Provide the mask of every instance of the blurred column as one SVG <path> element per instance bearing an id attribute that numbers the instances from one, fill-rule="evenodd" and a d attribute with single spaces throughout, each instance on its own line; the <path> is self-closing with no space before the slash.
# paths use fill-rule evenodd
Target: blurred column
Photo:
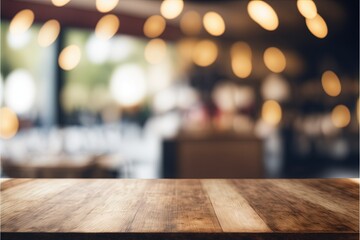
<path id="1" fill-rule="evenodd" d="M 55 58 L 56 60 L 54 65 L 55 69 L 55 92 L 54 97 L 55 101 L 54 110 L 55 108 L 56 124 L 61 127 L 65 125 L 64 112 L 64 111 L 61 105 L 61 92 L 65 82 L 64 76 L 64 72 L 60 67 L 58 63 L 58 57 L 60 53 L 64 47 L 64 29 L 62 29 L 59 34 L 58 39 L 56 42 L 56 56 Z"/>
<path id="2" fill-rule="evenodd" d="M 281 177 L 283 168 L 283 141 L 281 137 L 280 132 L 277 130 L 272 133 L 265 139 L 264 146 L 265 152 L 265 156 L 264 161 L 265 159 L 266 177 L 269 178 L 277 178 Z"/>
<path id="3" fill-rule="evenodd" d="M 39 109 L 39 119 L 42 127 L 48 128 L 56 124 L 56 79 L 57 57 L 57 43 L 54 43 L 46 48 L 45 51 L 40 51 L 43 53 L 41 57 L 40 65 L 38 70 L 41 81 L 39 88 L 40 98 L 41 99 Z"/>

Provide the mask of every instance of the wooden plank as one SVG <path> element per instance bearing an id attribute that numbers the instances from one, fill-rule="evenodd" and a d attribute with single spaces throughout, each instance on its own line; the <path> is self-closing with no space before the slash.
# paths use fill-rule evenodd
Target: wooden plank
<path id="1" fill-rule="evenodd" d="M 102 193 L 98 194 L 95 201 L 89 203 L 78 211 L 79 216 L 78 219 L 72 219 L 74 224 L 80 221 L 75 227 L 70 230 L 74 232 L 126 232 L 131 226 L 137 212 L 138 212 L 147 189 L 152 185 L 150 182 L 142 180 L 130 180 L 128 179 L 119 181 L 117 180 L 101 180 L 108 184 L 108 186 L 104 186 Z M 73 224 L 69 223 L 68 224 L 64 224 L 61 230 L 65 231 Z M 86 217 L 83 217 L 85 211 Z"/>
<path id="2" fill-rule="evenodd" d="M 352 228 L 353 224 L 350 220 L 342 217 L 335 212 L 329 210 L 320 205 L 295 196 L 290 192 L 286 191 L 279 187 L 273 184 L 274 180 L 233 180 L 242 196 L 245 198 L 272 230 L 278 232 L 341 232 L 346 233 L 357 232 Z M 330 194 L 327 198 L 331 198 Z M 292 181 L 290 180 L 282 180 L 285 181 Z"/>
<path id="3" fill-rule="evenodd" d="M 176 180 L 176 202 L 177 210 L 176 223 L 178 231 L 183 232 L 222 232 L 222 230 L 210 200 L 208 196 L 204 190 L 201 184 L 200 180 L 187 180 Z"/>
<path id="4" fill-rule="evenodd" d="M 314 204 L 317 204 L 327 209 L 332 212 L 334 212 L 341 218 L 346 220 L 351 228 L 355 231 L 359 231 L 359 212 L 358 199 L 350 199 L 352 198 L 343 199 L 342 195 L 337 194 L 336 192 L 332 193 L 325 192 L 320 188 L 310 188 L 304 183 L 308 181 L 293 180 L 291 181 L 277 180 L 272 180 L 271 183 L 277 186 L 290 193 L 294 196 L 305 200 Z"/>
<path id="5" fill-rule="evenodd" d="M 82 188 L 92 183 L 91 182 L 74 179 L 55 181 L 50 181 L 51 185 L 48 179 L 37 180 L 33 180 L 29 183 L 18 186 L 7 190 L 2 193 L 1 204 L 2 209 L 1 220 L 1 227 L 2 231 L 10 231 L 37 230 L 35 226 L 39 224 L 43 226 L 43 230 L 45 231 L 49 230 L 48 225 L 44 224 L 48 221 L 43 219 L 45 214 L 53 207 L 57 207 L 63 214 L 68 213 L 66 202 L 66 199 L 73 195 L 78 195 Z"/>
<path id="6" fill-rule="evenodd" d="M 228 232 L 271 232 L 270 228 L 266 224 L 256 212 L 250 205 L 246 199 L 242 197 L 240 193 L 236 191 L 236 190 L 232 183 L 226 180 L 209 180 L 201 180 L 203 186 L 209 196 L 223 231 Z"/>
<path id="7" fill-rule="evenodd" d="M 307 180 L 303 180 L 301 181 L 309 187 L 314 189 L 318 189 L 332 195 L 336 195 L 337 197 L 341 198 L 345 201 L 347 201 L 351 199 L 356 201 L 359 200 L 359 185 L 354 182 L 347 179 L 319 179 L 313 180 L 309 179 Z"/>
<path id="8" fill-rule="evenodd" d="M 211 203 L 203 191 L 199 180 L 153 180 L 151 186 L 147 190 L 139 210 L 131 225 L 129 232 L 210 232 L 221 231 L 220 227 L 212 207 Z"/>
<path id="9" fill-rule="evenodd" d="M 19 185 L 25 183 L 29 182 L 33 179 L 25 179 L 27 178 L 21 179 L 16 179 L 6 178 L 2 178 L 0 183 L 1 185 L 1 191 L 4 191 L 8 189 Z"/>

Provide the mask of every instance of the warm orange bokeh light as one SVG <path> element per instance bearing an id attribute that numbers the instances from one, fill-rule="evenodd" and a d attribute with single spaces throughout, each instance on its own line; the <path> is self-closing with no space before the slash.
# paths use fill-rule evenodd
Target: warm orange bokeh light
<path id="1" fill-rule="evenodd" d="M 314 18 L 317 14 L 317 8 L 315 2 L 311 0 L 297 0 L 297 7 L 299 11 L 304 17 L 309 19 Z"/>
<path id="2" fill-rule="evenodd" d="M 262 117 L 265 122 L 271 125 L 276 125 L 280 123 L 282 116 L 282 111 L 281 107 L 278 102 L 277 102 L 273 100 L 269 100 L 265 102 L 262 107 Z"/>
<path id="3" fill-rule="evenodd" d="M 17 13 L 13 18 L 10 23 L 9 30 L 11 34 L 21 34 L 27 31 L 31 26 L 34 20 L 34 16 L 35 18 L 33 11 L 29 10 L 28 8 Z"/>
<path id="4" fill-rule="evenodd" d="M 217 45 L 213 42 L 209 40 L 202 40 L 195 45 L 195 48 L 192 55 L 192 58 L 195 64 L 196 64 L 203 67 L 208 66 L 214 63 L 217 58 L 218 54 L 218 50 Z"/>
<path id="5" fill-rule="evenodd" d="M 222 35 L 225 31 L 225 23 L 222 17 L 218 13 L 214 12 L 209 12 L 205 14 L 203 18 L 203 24 L 206 31 L 210 34 L 214 36 L 218 36 Z"/>
<path id="6" fill-rule="evenodd" d="M 231 48 L 231 63 L 232 69 L 235 75 L 240 78 L 244 78 L 248 77 L 251 73 L 252 69 L 252 52 L 250 47 L 247 43 L 243 42 L 236 42 Z"/>
<path id="7" fill-rule="evenodd" d="M 167 46 L 164 40 L 158 38 L 149 41 L 145 48 L 145 53 L 144 51 L 145 58 L 149 63 L 153 64 L 157 64 L 163 61 L 166 56 L 167 52 Z"/>
<path id="8" fill-rule="evenodd" d="M 166 26 L 166 22 L 164 18 L 162 16 L 158 15 L 153 15 L 146 20 L 143 27 L 144 35 L 148 37 L 149 38 L 154 38 L 160 36 L 164 31 Z"/>
<path id="9" fill-rule="evenodd" d="M 322 86 L 324 90 L 328 95 L 333 97 L 338 96 L 341 92 L 341 83 L 337 75 L 332 71 L 326 71 L 322 74 L 321 83 L 322 81 Z"/>
<path id="10" fill-rule="evenodd" d="M 96 26 L 95 31 L 96 36 L 102 39 L 107 40 L 113 37 L 117 32 L 120 26 L 120 22 L 119 18 L 116 15 L 110 14 L 103 16 L 98 22 Z"/>
<path id="11" fill-rule="evenodd" d="M 13 137 L 17 132 L 19 127 L 19 121 L 16 114 L 9 108 L 5 107 L 1 107 L 3 108 L 0 108 L 0 137 L 4 139 L 9 139 Z"/>
<path id="12" fill-rule="evenodd" d="M 195 35 L 200 33 L 202 25 L 201 20 L 201 18 L 198 12 L 194 11 L 189 11 L 185 13 L 184 13 L 180 21 L 180 27 L 183 33 L 187 34 L 188 35 Z"/>
<path id="13" fill-rule="evenodd" d="M 257 0 L 253 0 L 248 3 L 248 7 L 247 8 L 249 16 L 257 23 L 262 27 L 267 30 L 270 31 L 277 29 L 279 22 L 278 17 L 276 13 L 272 7 L 270 5 L 263 1 Z"/>
<path id="14" fill-rule="evenodd" d="M 162 15 L 163 16 L 167 19 L 173 19 L 180 15 L 181 11 L 182 12 L 184 5 L 184 4 L 183 0 L 164 0 L 161 4 L 160 11 Z"/>
<path id="15" fill-rule="evenodd" d="M 54 42 L 55 42 L 60 32 L 60 23 L 56 20 L 53 19 L 46 22 L 41 28 L 39 32 L 38 39 L 37 39 L 40 46 L 45 47 L 49 46 Z"/>
<path id="16" fill-rule="evenodd" d="M 59 56 L 58 62 L 60 67 L 64 70 L 71 70 L 75 68 L 79 63 L 81 58 L 81 51 L 79 47 L 75 45 L 70 45 L 62 50 Z"/>
<path id="17" fill-rule="evenodd" d="M 347 126 L 350 123 L 351 117 L 349 109 L 344 105 L 338 105 L 332 110 L 331 117 L 333 125 L 338 128 L 343 128 Z"/>
<path id="18" fill-rule="evenodd" d="M 58 6 L 56 7 L 61 7 L 65 5 L 71 1 L 69 0 L 52 0 L 53 5 Z"/>
<path id="19" fill-rule="evenodd" d="M 275 73 L 279 73 L 285 70 L 286 64 L 286 59 L 284 54 L 283 53 L 280 49 L 273 47 L 269 47 L 271 48 L 266 49 L 263 56 L 266 67 L 270 70 Z"/>
<path id="20" fill-rule="evenodd" d="M 313 18 L 311 19 L 306 19 L 306 24 L 310 32 L 316 37 L 321 39 L 326 37 L 328 33 L 328 28 L 326 23 L 324 19 L 318 14 Z"/>
<path id="21" fill-rule="evenodd" d="M 96 0 L 96 9 L 100 12 L 105 13 L 110 11 L 114 9 L 117 5 L 119 1 L 120 0 Z"/>

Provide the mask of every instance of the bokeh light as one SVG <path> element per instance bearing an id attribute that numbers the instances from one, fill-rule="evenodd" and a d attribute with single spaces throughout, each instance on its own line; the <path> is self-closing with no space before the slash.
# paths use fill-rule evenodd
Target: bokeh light
<path id="1" fill-rule="evenodd" d="M 218 54 L 218 48 L 216 44 L 213 41 L 209 40 L 202 40 L 197 43 L 193 52 L 192 57 L 194 63 L 200 66 L 205 67 L 210 65 L 214 63 L 217 58 Z"/>
<path id="2" fill-rule="evenodd" d="M 81 51 L 79 47 L 75 45 L 70 45 L 63 49 L 60 54 L 58 60 L 59 66 L 64 70 L 71 70 L 75 68 L 79 63 L 81 59 Z"/>
<path id="3" fill-rule="evenodd" d="M 273 47 L 270 47 L 265 50 L 263 58 L 264 58 L 264 62 L 267 68 L 273 72 L 276 73 L 278 73 L 283 72 L 286 66 L 286 60 L 285 56 L 281 50 L 277 48 Z"/>
<path id="4" fill-rule="evenodd" d="M 297 0 L 297 7 L 302 16 L 309 19 L 314 18 L 317 14 L 317 9 L 316 5 L 313 0 Z"/>
<path id="5" fill-rule="evenodd" d="M 0 138 L 7 139 L 9 139 L 13 137 L 17 132 L 19 128 L 19 121 L 17 116 L 11 109 L 6 107 L 2 107 L 1 109 L 0 107 Z"/>
<path id="6" fill-rule="evenodd" d="M 127 64 L 120 67 L 115 70 L 111 77 L 110 84 L 110 91 L 114 99 L 123 107 L 133 107 L 139 104 L 145 98 L 146 94 L 146 80 L 144 70 L 139 66 L 135 64 Z"/>
<path id="7" fill-rule="evenodd" d="M 13 18 L 10 23 L 9 30 L 10 33 L 15 35 L 19 35 L 27 31 L 31 26 L 33 24 L 34 18 L 35 17 L 33 11 L 29 10 L 28 8 L 17 13 Z"/>
<path id="8" fill-rule="evenodd" d="M 39 32 L 38 39 L 37 39 L 40 46 L 44 47 L 48 47 L 49 46 L 56 41 L 57 38 L 60 32 L 60 23 L 56 20 L 52 19 L 44 23 Z"/>
<path id="9" fill-rule="evenodd" d="M 249 16 L 257 23 L 262 27 L 267 30 L 270 31 L 277 29 L 279 22 L 278 17 L 276 13 L 272 7 L 270 5 L 263 1 L 257 0 L 253 0 L 248 3 L 248 4 L 247 8 Z"/>
<path id="10" fill-rule="evenodd" d="M 145 58 L 149 63 L 153 64 L 157 64 L 161 62 L 165 59 L 167 52 L 167 46 L 164 40 L 158 38 L 156 39 L 150 40 L 147 45 L 146 45 L 144 54 Z"/>
<path id="11" fill-rule="evenodd" d="M 96 0 L 96 9 L 100 12 L 105 13 L 110 11 L 114 9 L 117 5 L 119 1 L 120 0 Z"/>
<path id="12" fill-rule="evenodd" d="M 262 119 L 267 123 L 274 126 L 280 123 L 282 116 L 282 111 L 281 107 L 278 102 L 277 102 L 274 100 L 266 100 L 262 107 Z"/>
<path id="13" fill-rule="evenodd" d="M 250 47 L 247 43 L 243 42 L 237 42 L 232 45 L 231 50 L 231 65 L 233 72 L 236 76 L 240 78 L 244 78 L 248 77 L 251 73 L 252 69 L 252 52 Z"/>
<path id="14" fill-rule="evenodd" d="M 158 15 L 153 15 L 146 20 L 143 27 L 144 35 L 149 38 L 155 38 L 161 35 L 164 31 L 166 26 L 166 22 L 164 18 L 162 16 Z"/>
<path id="15" fill-rule="evenodd" d="M 93 63 L 97 64 L 101 64 L 105 62 L 109 59 L 110 55 L 113 50 L 111 44 L 111 42 L 107 40 L 99 38 L 95 35 L 94 34 L 89 37 L 89 38 L 85 46 L 86 53 L 89 60 Z"/>
<path id="16" fill-rule="evenodd" d="M 119 18 L 115 15 L 111 14 L 107 14 L 109 15 L 106 15 L 101 18 L 96 25 L 95 29 L 95 33 L 97 37 L 107 40 L 113 37 L 117 32 L 120 26 L 120 22 Z"/>
<path id="17" fill-rule="evenodd" d="M 236 103 L 236 99 L 237 85 L 233 83 L 222 83 L 216 86 L 213 92 L 212 97 L 213 100 L 217 107 L 223 112 L 235 112 L 236 108 L 237 108 Z"/>
<path id="18" fill-rule="evenodd" d="M 337 75 L 332 71 L 326 71 L 322 74 L 321 83 L 322 81 L 322 86 L 326 94 L 333 97 L 338 96 L 341 92 L 341 83 Z"/>
<path id="19" fill-rule="evenodd" d="M 288 82 L 281 76 L 277 74 L 270 74 L 269 76 L 265 78 L 261 86 L 261 93 L 263 98 L 267 100 L 270 100 L 283 101 L 288 99 L 290 94 L 290 86 Z"/>
<path id="20" fill-rule="evenodd" d="M 122 61 L 130 57 L 136 50 L 136 45 L 130 36 L 127 36 L 123 35 L 121 36 L 116 36 L 111 39 L 111 50 L 109 56 L 110 60 L 114 62 Z"/>
<path id="21" fill-rule="evenodd" d="M 21 49 L 25 47 L 30 43 L 33 36 L 33 34 L 32 29 L 31 29 L 19 34 L 13 34 L 10 32 L 7 33 L 7 42 L 10 48 L 17 50 Z"/>
<path id="22" fill-rule="evenodd" d="M 28 113 L 31 109 L 35 101 L 36 93 L 35 85 L 34 80 L 31 74 L 27 70 L 23 69 L 16 69 L 7 76 L 5 83 L 5 102 L 7 106 L 19 114 L 23 114 Z"/>
<path id="23" fill-rule="evenodd" d="M 348 108 L 344 105 L 338 105 L 332 110 L 331 117 L 332 121 L 335 127 L 339 128 L 343 128 L 350 124 L 351 117 L 350 112 Z"/>
<path id="24" fill-rule="evenodd" d="M 225 23 L 222 17 L 218 13 L 214 12 L 209 12 L 205 14 L 203 18 L 203 24 L 206 31 L 210 34 L 214 36 L 218 36 L 222 35 L 225 31 Z"/>
<path id="25" fill-rule="evenodd" d="M 180 21 L 180 27 L 183 33 L 189 35 L 196 35 L 200 33 L 202 25 L 201 18 L 199 13 L 195 11 L 189 11 L 185 13 L 184 13 Z"/>
<path id="26" fill-rule="evenodd" d="M 182 12 L 184 5 L 184 4 L 183 0 L 164 0 L 161 4 L 160 11 L 162 15 L 163 16 L 168 19 L 173 19 L 180 15 L 181 11 Z"/>
<path id="27" fill-rule="evenodd" d="M 69 0 L 52 0 L 53 5 L 58 6 L 56 7 L 61 7 L 69 3 L 71 1 Z"/>
<path id="28" fill-rule="evenodd" d="M 309 19 L 306 19 L 306 25 L 311 33 L 318 38 L 320 38 L 321 39 L 326 37 L 328 33 L 328 28 L 326 23 L 324 19 L 318 14 L 313 18 Z"/>
<path id="29" fill-rule="evenodd" d="M 175 88 L 167 88 L 155 94 L 153 101 L 153 108 L 155 112 L 159 113 L 163 113 L 169 111 L 173 109 L 177 106 L 177 93 Z"/>
<path id="30" fill-rule="evenodd" d="M 254 88 L 253 88 L 249 86 L 237 86 L 236 90 L 235 101 L 237 107 L 241 109 L 242 108 L 247 108 L 253 104 L 254 104 L 256 98 Z"/>

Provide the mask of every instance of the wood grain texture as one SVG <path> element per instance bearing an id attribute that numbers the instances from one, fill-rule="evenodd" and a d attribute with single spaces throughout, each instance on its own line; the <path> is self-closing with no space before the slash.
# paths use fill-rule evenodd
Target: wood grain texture
<path id="1" fill-rule="evenodd" d="M 256 240 L 279 239 L 359 239 L 359 182 L 353 179 L 269 180 L 193 179 L 163 180 L 75 179 L 8 179 L 1 182 L 1 235 L 2 239 L 207 239 L 252 239 Z"/>

